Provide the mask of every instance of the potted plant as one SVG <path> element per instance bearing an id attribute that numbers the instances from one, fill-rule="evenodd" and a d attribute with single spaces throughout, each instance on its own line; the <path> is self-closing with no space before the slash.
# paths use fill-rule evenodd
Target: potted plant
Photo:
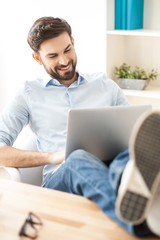
<path id="1" fill-rule="evenodd" d="M 130 66 L 125 63 L 124 63 L 119 67 L 115 67 L 114 71 L 114 75 L 119 86 L 124 89 L 143 90 L 145 89 L 151 79 L 152 80 L 157 79 L 158 75 L 158 74 L 157 70 L 152 69 L 150 72 L 146 69 L 136 66 L 132 71 L 131 66 Z"/>

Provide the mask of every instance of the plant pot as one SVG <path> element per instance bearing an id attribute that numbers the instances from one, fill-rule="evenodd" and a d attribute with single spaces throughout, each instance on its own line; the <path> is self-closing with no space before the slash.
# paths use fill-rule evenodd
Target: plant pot
<path id="1" fill-rule="evenodd" d="M 126 79 L 120 78 L 116 80 L 118 84 L 122 89 L 126 89 L 139 90 L 144 90 L 148 84 L 150 80 L 150 79 L 143 80 L 141 79 Z"/>

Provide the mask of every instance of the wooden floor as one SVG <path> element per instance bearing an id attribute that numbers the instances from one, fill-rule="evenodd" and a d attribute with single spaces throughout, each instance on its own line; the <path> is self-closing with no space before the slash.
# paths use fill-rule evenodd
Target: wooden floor
<path id="1" fill-rule="evenodd" d="M 20 228 L 28 214 L 31 211 L 39 216 L 43 222 L 43 226 L 39 231 L 39 235 L 38 240 L 110 240 L 132 240 L 137 239 L 129 234 L 114 222 L 105 216 L 95 203 L 83 197 L 47 189 L 27 184 L 14 182 L 7 180 L 0 180 L 0 240 L 13 240 L 24 239 L 17 236 Z M 151 240 L 156 238 L 147 238 Z"/>

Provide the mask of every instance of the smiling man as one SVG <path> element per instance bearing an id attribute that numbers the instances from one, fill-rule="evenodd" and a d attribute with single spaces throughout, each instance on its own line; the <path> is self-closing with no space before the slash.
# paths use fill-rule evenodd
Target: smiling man
<path id="1" fill-rule="evenodd" d="M 12 167 L 28 167 L 44 165 L 43 176 L 43 187 L 59 190 L 84 196 L 96 202 L 106 215 L 114 220 L 129 232 L 135 235 L 145 237 L 155 234 L 160 236 L 159 228 L 155 227 L 155 223 L 160 222 L 159 218 L 156 219 L 154 212 L 160 212 L 159 205 L 160 195 L 157 190 L 159 185 L 160 159 L 159 141 L 160 129 L 160 113 L 155 113 L 148 116 L 140 122 L 135 135 L 132 146 L 133 152 L 131 162 L 129 158 L 128 148 L 121 152 L 108 166 L 99 159 L 85 151 L 81 150 L 74 151 L 64 162 L 64 152 L 66 140 L 66 132 L 68 111 L 72 108 L 97 107 L 124 105 L 128 105 L 129 103 L 122 91 L 111 79 L 107 79 L 104 73 L 83 74 L 76 70 L 77 59 L 70 25 L 64 19 L 49 17 L 42 17 L 35 22 L 31 28 L 28 35 L 28 42 L 33 51 L 33 58 L 42 66 L 48 74 L 48 78 L 25 82 L 24 86 L 2 113 L 0 119 L 0 165 Z M 22 129 L 27 123 L 35 134 L 37 141 L 38 152 L 23 151 L 12 147 L 15 140 Z M 143 179 L 142 173 L 149 174 L 152 168 L 152 180 L 150 184 Z M 147 139 L 141 147 L 137 136 L 141 135 Z M 140 145 L 141 154 L 144 158 L 140 157 L 139 152 L 134 151 L 134 144 Z M 145 204 L 143 205 L 138 202 L 130 201 L 135 199 L 144 200 Z M 149 211 L 147 206 L 153 206 L 151 213 L 147 216 Z M 141 194 L 139 197 L 135 189 L 138 189 Z M 151 155 L 147 154 L 150 148 L 152 148 Z M 117 201 L 117 190 L 120 194 Z M 145 135 L 150 129 L 150 135 Z M 128 172 L 130 173 L 128 177 L 124 177 Z M 152 159 L 146 160 L 149 155 Z M 117 202 L 117 211 L 114 203 Z M 139 168 L 135 165 L 137 160 Z M 137 176 L 140 181 L 136 181 Z"/>
<path id="2" fill-rule="evenodd" d="M 43 65 L 46 71 L 52 78 L 57 80 L 62 84 L 68 86 L 70 85 L 77 80 L 78 76 L 78 75 L 75 70 L 76 69 L 77 59 L 76 54 L 74 48 L 74 41 L 73 37 L 70 37 L 67 32 L 63 32 L 61 35 L 55 38 L 49 39 L 45 41 L 42 43 L 38 52 L 39 53 L 35 52 L 33 54 L 34 59 L 40 64 L 44 64 Z"/>

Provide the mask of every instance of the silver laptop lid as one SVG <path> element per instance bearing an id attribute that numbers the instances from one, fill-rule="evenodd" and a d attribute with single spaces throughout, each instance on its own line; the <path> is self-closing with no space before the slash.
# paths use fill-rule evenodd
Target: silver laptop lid
<path id="1" fill-rule="evenodd" d="M 152 107 L 149 105 L 135 105 L 131 106 L 125 106 L 103 107 L 94 108 L 76 109 L 72 109 L 69 111 L 68 118 L 67 141 L 66 142 L 66 159 L 71 152 L 78 149 L 82 149 L 87 151 L 104 161 L 109 161 L 113 159 L 122 149 L 128 146 L 130 136 L 134 125 L 139 116 L 146 111 L 151 111 Z"/>

